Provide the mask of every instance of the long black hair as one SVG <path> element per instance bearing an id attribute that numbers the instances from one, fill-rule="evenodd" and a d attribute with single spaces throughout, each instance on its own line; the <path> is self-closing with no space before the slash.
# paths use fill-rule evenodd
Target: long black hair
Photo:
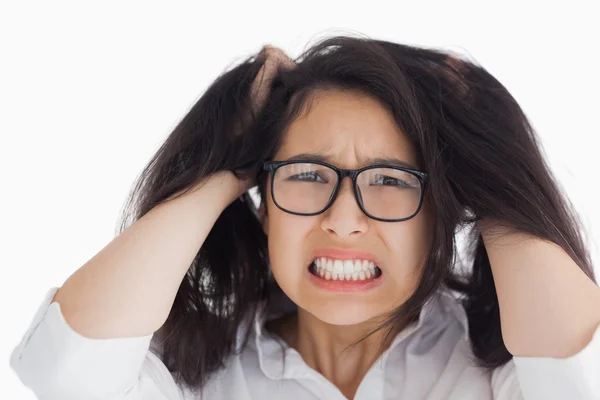
<path id="1" fill-rule="evenodd" d="M 398 125 L 414 144 L 420 164 L 430 177 L 425 200 L 433 214 L 431 248 L 415 293 L 386 322 L 386 326 L 394 326 L 413 318 L 422 305 L 444 285 L 460 293 L 468 316 L 472 349 L 480 366 L 492 369 L 506 363 L 511 357 L 502 340 L 498 302 L 488 257 L 480 234 L 474 224 L 481 218 L 493 218 L 517 229 L 560 245 L 589 277 L 595 281 L 590 258 L 584 244 L 582 226 L 575 211 L 553 176 L 544 158 L 538 138 L 520 107 L 504 86 L 482 67 L 457 55 L 437 49 L 418 47 L 361 37 L 336 36 L 320 40 L 296 59 L 297 67 L 292 70 L 280 70 L 272 86 L 267 104 L 255 115 L 250 107 L 249 88 L 264 60 L 261 55 L 251 57 L 218 77 L 178 124 L 142 172 L 132 190 L 120 221 L 120 232 L 160 203 L 206 176 L 222 170 L 232 170 L 239 176 L 257 176 L 260 201 L 265 199 L 266 176 L 258 172 L 262 161 L 273 157 L 287 128 L 303 109 L 308 109 L 316 91 L 331 89 L 355 90 L 373 97 L 390 110 Z M 196 256 L 181 284 L 166 322 L 155 334 L 162 344 L 161 357 L 168 369 L 176 374 L 177 381 L 193 388 L 203 387 L 211 373 L 223 367 L 228 357 L 235 351 L 238 332 L 268 298 L 274 282 L 268 263 L 267 239 L 262 230 L 256 206 L 247 192 L 223 211 Z M 464 229 L 468 232 L 466 273 L 457 260 L 457 232 Z M 248 338 L 247 330 L 243 335 L 245 344 Z"/>

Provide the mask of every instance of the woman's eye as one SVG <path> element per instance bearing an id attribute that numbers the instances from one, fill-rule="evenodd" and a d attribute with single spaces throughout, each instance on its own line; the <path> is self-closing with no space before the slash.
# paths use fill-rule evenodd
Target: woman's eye
<path id="1" fill-rule="evenodd" d="M 305 172 L 303 173 L 297 174 L 290 177 L 291 180 L 297 180 L 313 182 L 320 182 L 325 183 L 325 180 L 319 175 L 315 172 Z"/>
<path id="2" fill-rule="evenodd" d="M 408 183 L 400 179 L 380 175 L 375 178 L 375 179 L 373 183 L 375 185 L 390 186 L 405 187 L 411 187 Z"/>

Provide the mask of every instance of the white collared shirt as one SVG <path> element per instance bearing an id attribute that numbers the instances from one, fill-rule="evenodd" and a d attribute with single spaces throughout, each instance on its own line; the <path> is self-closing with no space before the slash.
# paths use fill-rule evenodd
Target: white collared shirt
<path id="1" fill-rule="evenodd" d="M 91 339 L 78 334 L 66 323 L 58 302 L 50 303 L 57 289 L 52 287 L 48 292 L 19 344 L 13 349 L 10 364 L 24 384 L 44 400 L 176 400 L 220 399 L 233 400 L 270 399 L 300 400 L 309 399 L 345 399 L 342 393 L 321 374 L 307 365 L 296 350 L 285 345 L 285 364 L 280 342 L 263 333 L 264 321 L 281 315 L 281 311 L 264 311 L 256 316 L 248 344 L 239 355 L 230 356 L 225 367 L 213 375 L 200 393 L 195 394 L 186 387 L 178 387 L 169 371 L 155 354 L 156 348 L 151 335 L 131 338 Z M 354 399 L 359 400 L 387 399 L 470 400 L 596 400 L 600 399 L 600 326 L 596 329 L 593 339 L 583 350 L 569 358 L 516 357 L 490 374 L 475 366 L 470 348 L 467 319 L 464 309 L 450 292 L 442 291 L 440 296 L 429 300 L 423 308 L 417 321 L 400 332 L 389 347 L 371 367 L 360 384 Z"/>

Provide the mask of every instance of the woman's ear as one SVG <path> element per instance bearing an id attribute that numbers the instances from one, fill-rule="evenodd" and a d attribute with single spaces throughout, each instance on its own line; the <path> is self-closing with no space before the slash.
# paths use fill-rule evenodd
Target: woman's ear
<path id="1" fill-rule="evenodd" d="M 258 211 L 259 215 L 262 226 L 263 231 L 267 236 L 268 234 L 268 216 L 266 210 L 265 202 L 261 202 Z"/>

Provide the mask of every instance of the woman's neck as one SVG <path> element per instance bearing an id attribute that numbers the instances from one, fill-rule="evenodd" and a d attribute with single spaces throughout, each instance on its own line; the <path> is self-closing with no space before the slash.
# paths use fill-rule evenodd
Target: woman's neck
<path id="1" fill-rule="evenodd" d="M 395 335 L 401 330 L 396 327 L 394 332 L 388 336 L 387 341 L 383 347 L 381 345 L 384 340 L 387 331 L 383 329 L 370 336 L 352 348 L 345 349 L 376 327 L 375 322 L 367 322 L 355 325 L 342 326 L 329 324 L 320 320 L 310 313 L 298 307 L 298 313 L 289 315 L 268 323 L 267 328 L 277 334 L 291 347 L 298 351 L 307 365 L 320 373 L 342 391 L 345 396 L 351 399 L 368 370 L 379 357 L 382 351 L 388 348 Z"/>

